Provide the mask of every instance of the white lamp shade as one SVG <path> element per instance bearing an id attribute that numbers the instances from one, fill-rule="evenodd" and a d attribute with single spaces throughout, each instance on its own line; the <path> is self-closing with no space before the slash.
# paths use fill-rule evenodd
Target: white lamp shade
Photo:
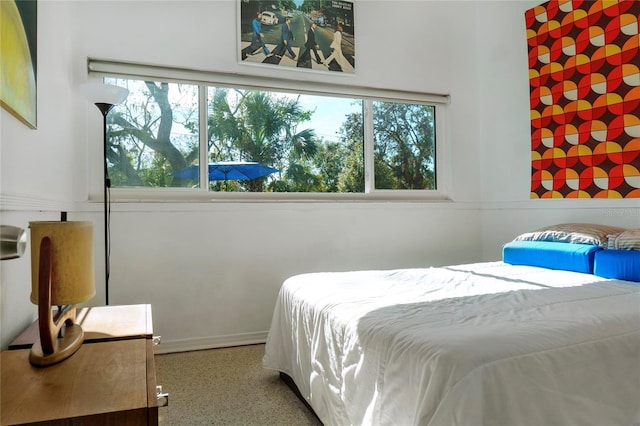
<path id="1" fill-rule="evenodd" d="M 58 306 L 81 303 L 90 299 L 95 295 L 95 287 L 93 245 L 93 222 L 65 221 L 42 221 L 40 222 L 30 222 L 31 245 L 32 290 L 30 298 L 32 303 L 38 304 L 39 298 L 39 280 L 40 244 L 43 238 L 49 237 L 51 241 L 52 261 L 51 288 L 51 303 Z"/>
<path id="2" fill-rule="evenodd" d="M 97 83 L 88 83 L 83 86 L 83 90 L 86 98 L 92 103 L 102 103 L 115 105 L 122 103 L 127 97 L 129 93 L 129 90 L 120 86 Z"/>

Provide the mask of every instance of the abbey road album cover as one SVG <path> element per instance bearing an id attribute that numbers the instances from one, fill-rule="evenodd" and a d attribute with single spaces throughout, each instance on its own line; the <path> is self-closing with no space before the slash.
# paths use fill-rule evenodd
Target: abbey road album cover
<path id="1" fill-rule="evenodd" d="M 294 0 L 287 2 L 252 0 L 239 0 L 239 58 L 242 63 L 267 66 L 330 72 L 355 73 L 355 47 L 354 2 L 339 0 Z M 282 8 L 284 3 L 290 8 Z"/>

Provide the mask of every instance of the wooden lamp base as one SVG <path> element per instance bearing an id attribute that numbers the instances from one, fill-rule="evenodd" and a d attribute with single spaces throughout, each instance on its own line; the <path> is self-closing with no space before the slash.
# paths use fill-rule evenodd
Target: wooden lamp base
<path id="1" fill-rule="evenodd" d="M 66 359 L 75 353 L 80 347 L 84 340 L 84 333 L 81 327 L 72 321 L 69 325 L 67 320 L 60 324 L 59 320 L 53 320 L 51 314 L 46 318 L 53 327 L 43 332 L 40 326 L 40 339 L 34 342 L 29 357 L 30 363 L 35 366 L 43 367 L 58 363 Z M 48 345 L 43 343 L 43 335 L 53 336 L 50 338 L 52 351 L 42 349 Z M 73 305 L 73 317 L 75 317 L 75 305 Z M 42 322 L 40 316 L 39 323 Z"/>

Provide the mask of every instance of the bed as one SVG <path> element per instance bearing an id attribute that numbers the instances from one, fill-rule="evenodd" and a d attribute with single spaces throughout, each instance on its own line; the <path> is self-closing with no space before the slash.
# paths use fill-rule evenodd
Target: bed
<path id="1" fill-rule="evenodd" d="M 640 425 L 640 283 L 593 274 L 600 252 L 614 253 L 596 245 L 589 252 L 564 258 L 556 253 L 546 256 L 555 265 L 532 265 L 519 263 L 513 255 L 501 261 L 433 268 L 300 274 L 285 280 L 279 293 L 262 364 L 292 379 L 299 393 L 325 425 Z M 558 268 L 558 258 L 566 264 L 583 263 L 585 255 L 589 259 L 586 273 Z M 631 256 L 622 270 L 638 272 L 640 258 Z M 540 250 L 530 263 L 539 263 Z M 605 255 L 607 265 L 612 261 Z"/>

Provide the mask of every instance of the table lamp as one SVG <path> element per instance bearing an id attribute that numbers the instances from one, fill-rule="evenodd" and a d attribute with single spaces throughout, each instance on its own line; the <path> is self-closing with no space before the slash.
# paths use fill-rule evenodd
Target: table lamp
<path id="1" fill-rule="evenodd" d="M 43 367 L 63 361 L 75 353 L 80 347 L 84 339 L 84 333 L 80 325 L 76 324 L 76 304 L 91 299 L 95 294 L 93 243 L 93 222 L 65 221 L 40 221 L 28 223 L 31 233 L 31 260 L 32 282 L 31 302 L 38 305 L 39 339 L 32 347 L 29 359 L 32 365 Z M 56 312 L 52 308 L 53 304 L 57 306 Z"/>

